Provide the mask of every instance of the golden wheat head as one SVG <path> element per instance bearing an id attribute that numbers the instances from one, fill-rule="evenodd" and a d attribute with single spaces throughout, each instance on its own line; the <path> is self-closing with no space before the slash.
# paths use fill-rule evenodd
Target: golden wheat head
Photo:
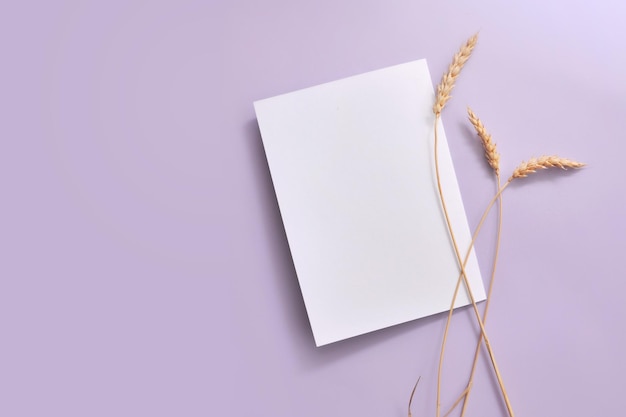
<path id="1" fill-rule="evenodd" d="M 480 139 L 485 152 L 486 160 L 498 176 L 500 172 L 500 154 L 497 152 L 496 145 L 493 141 L 490 134 L 486 130 L 483 124 L 473 111 L 468 106 L 467 111 L 469 120 L 474 127 Z"/>
<path id="2" fill-rule="evenodd" d="M 514 171 L 511 177 L 511 180 L 517 178 L 523 178 L 540 169 L 555 168 L 567 169 L 571 168 L 576 169 L 585 166 L 585 164 L 580 162 L 556 156 L 542 156 L 538 158 L 531 158 L 526 162 L 522 162 Z"/>
<path id="3" fill-rule="evenodd" d="M 455 84 L 455 82 L 461 70 L 469 58 L 477 42 L 478 34 L 471 36 L 455 55 L 452 62 L 449 66 L 441 81 L 437 87 L 436 101 L 433 107 L 433 112 L 439 116 L 445 105 L 451 96 L 451 92 Z"/>

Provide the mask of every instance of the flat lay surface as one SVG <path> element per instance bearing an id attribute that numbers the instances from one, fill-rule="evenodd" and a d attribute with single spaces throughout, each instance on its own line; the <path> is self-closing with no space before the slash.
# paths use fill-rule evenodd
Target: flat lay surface
<path id="1" fill-rule="evenodd" d="M 523 160 L 551 153 L 588 163 L 583 170 L 539 172 L 505 190 L 501 252 L 487 330 L 516 416 L 593 416 L 622 414 L 626 307 L 622 301 L 626 288 L 620 261 L 626 244 L 624 158 L 626 147 L 625 5 L 616 1 L 321 1 L 58 1 L 11 2 L 0 6 L 0 43 L 4 62 L 0 68 L 2 214 L 0 222 L 0 415 L 13 416 L 405 416 L 409 394 L 418 376 L 422 377 L 413 402 L 413 416 L 435 416 L 436 369 L 446 315 L 436 315 L 316 348 L 293 265 L 252 102 L 381 68 L 426 58 L 435 86 L 461 44 L 478 30 L 479 42 L 460 76 L 442 118 L 470 229 L 474 229 L 497 186 L 466 113 L 468 104 L 479 115 L 498 146 L 504 178 Z M 447 409 L 466 386 L 478 332 L 472 311 L 464 307 L 454 316 L 444 365 L 442 408 Z M 466 416 L 506 416 L 497 385 L 483 351 Z M 477 260 L 487 285 L 495 246 L 496 218 L 492 212 L 476 244 Z"/>

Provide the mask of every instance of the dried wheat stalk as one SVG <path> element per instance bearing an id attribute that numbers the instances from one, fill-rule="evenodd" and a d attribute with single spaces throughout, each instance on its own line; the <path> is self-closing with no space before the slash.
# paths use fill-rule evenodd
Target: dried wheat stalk
<path id="1" fill-rule="evenodd" d="M 469 107 L 467 109 L 470 122 L 472 123 L 481 141 L 487 161 L 494 171 L 498 191 L 501 187 L 500 164 L 500 155 L 497 151 L 495 143 L 481 121 Z M 501 193 L 498 199 L 498 223 L 496 245 L 488 291 L 483 313 L 483 323 L 486 323 L 493 292 L 501 239 L 503 205 Z M 464 392 L 453 405 L 449 412 L 455 408 L 459 401 L 464 400 L 460 417 L 464 417 L 467 410 L 468 401 L 473 383 L 478 361 L 480 355 L 483 338 L 482 333 L 477 342 L 467 387 Z M 473 238 L 474 240 L 482 225 L 483 219 Z M 473 245 L 472 243 L 468 252 L 469 254 Z"/>
<path id="2" fill-rule="evenodd" d="M 434 128 L 434 158 L 438 189 L 443 211 L 458 262 L 461 270 L 451 305 L 444 333 L 439 363 L 437 386 L 437 405 L 436 416 L 440 416 L 441 375 L 445 348 L 450 321 L 459 288 L 462 280 L 465 285 L 475 313 L 481 332 L 472 368 L 472 373 L 467 387 L 446 415 L 450 413 L 462 399 L 470 394 L 481 340 L 485 343 L 509 416 L 514 417 L 512 408 L 490 345 L 489 339 L 485 331 L 484 324 L 487 314 L 488 302 L 485 311 L 484 319 L 480 317 L 465 271 L 465 267 L 477 236 L 488 214 L 496 201 L 499 201 L 499 220 L 496 253 L 494 259 L 491 284 L 494 278 L 500 240 L 502 213 L 502 203 L 501 194 L 514 179 L 523 178 L 537 170 L 555 167 L 563 169 L 584 167 L 583 163 L 555 156 L 543 156 L 539 158 L 533 158 L 519 165 L 508 180 L 502 186 L 500 179 L 500 156 L 493 141 L 478 117 L 468 108 L 469 119 L 481 140 L 488 163 L 493 169 L 497 179 L 498 191 L 488 205 L 474 233 L 464 260 L 462 262 L 456 239 L 451 226 L 441 184 L 439 168 L 438 147 L 438 131 L 437 126 L 443 109 L 451 97 L 451 92 L 462 69 L 469 58 L 477 42 L 477 34 L 469 39 L 456 54 L 437 88 L 437 92 L 433 111 L 435 115 Z M 410 396 L 408 415 L 411 416 L 411 403 L 417 386 L 417 382 Z M 465 413 L 467 402 L 464 402 L 462 417 Z M 488 300 L 490 300 L 492 286 L 490 285 Z"/>
<path id="3" fill-rule="evenodd" d="M 469 58 L 477 40 L 477 34 L 474 34 L 454 57 L 452 62 L 437 89 L 436 102 L 432 109 L 435 114 L 434 127 L 434 158 L 438 192 L 444 216 L 457 260 L 462 278 L 470 300 L 488 353 L 510 417 L 513 417 L 513 413 L 496 360 L 471 288 L 465 269 L 465 264 L 462 260 L 454 232 L 452 228 L 442 188 L 439 165 L 438 148 L 438 123 L 443 108 L 450 97 L 450 93 L 461 70 Z M 444 354 L 450 320 L 450 315 L 444 333 L 441 350 L 438 371 L 436 416 L 440 417 L 441 400 L 441 382 Z M 458 285 L 454 295 L 455 298 L 458 291 Z M 453 310 L 453 304 L 450 309 Z"/>
<path id="4" fill-rule="evenodd" d="M 449 65 L 448 70 L 437 87 L 436 101 L 433 107 L 433 111 L 437 116 L 440 115 L 446 103 L 451 97 L 451 92 L 455 84 L 455 82 L 461 70 L 469 58 L 477 42 L 478 34 L 471 36 L 455 55 L 451 64 Z"/>
<path id="5" fill-rule="evenodd" d="M 474 246 L 477 237 L 488 214 L 496 201 L 500 200 L 500 213 L 498 229 L 497 248 L 500 244 L 501 221 L 502 211 L 502 203 L 501 196 L 504 190 L 511 184 L 514 179 L 520 178 L 524 178 L 540 169 L 556 168 L 567 169 L 571 168 L 575 169 L 585 167 L 585 163 L 580 162 L 569 159 L 556 156 L 543 156 L 539 158 L 531 158 L 527 162 L 523 162 L 516 168 L 511 176 L 499 189 L 487 206 L 475 231 L 466 254 L 463 266 L 467 263 L 470 253 Z M 466 399 L 463 405 L 461 416 L 465 415 L 467 403 L 467 398 L 470 394 L 473 383 L 473 377 L 476 366 L 480 344 L 484 334 L 481 334 L 475 354 L 474 361 L 468 385 L 455 402 L 451 408 L 445 415 L 449 415 L 462 399 Z M 486 320 L 488 308 L 490 302 L 493 282 L 498 251 L 496 250 L 494 265 L 494 271 L 492 275 L 487 302 L 483 319 L 483 325 Z M 513 416 L 507 396 L 503 391 L 505 402 L 510 415 Z M 453 298 L 453 306 L 461 279 L 460 275 Z M 500 176 L 496 175 L 499 183 L 500 183 Z"/>

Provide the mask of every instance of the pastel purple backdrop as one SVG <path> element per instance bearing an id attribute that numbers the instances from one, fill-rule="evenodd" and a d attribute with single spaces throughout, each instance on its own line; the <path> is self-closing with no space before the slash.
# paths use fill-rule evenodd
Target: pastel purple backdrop
<path id="1" fill-rule="evenodd" d="M 315 347 L 287 245 L 252 106 L 254 100 L 415 59 L 427 58 L 436 84 L 461 42 L 480 29 L 479 44 L 459 81 L 443 118 L 470 224 L 474 227 L 495 186 L 464 113 L 470 104 L 489 128 L 501 151 L 504 174 L 528 157 L 555 153 L 589 163 L 581 172 L 539 174 L 506 190 L 501 257 L 488 331 L 517 416 L 621 416 L 626 359 L 623 250 L 626 245 L 624 168 L 626 119 L 626 5 L 616 1 L 320 1 L 127 1 L 13 1 L 0 6 L 1 205 L 0 236 L 0 416 L 405 416 L 408 396 L 417 376 L 423 377 L 414 402 L 414 416 L 434 416 L 436 367 L 445 317 L 438 315 L 320 348 Z M 467 308 L 455 315 L 445 368 L 443 407 L 447 407 L 464 387 L 478 330 Z M 489 366 L 482 360 L 467 415 L 506 415 Z M 476 246 L 483 274 L 488 278 L 495 241 L 493 216 Z"/>

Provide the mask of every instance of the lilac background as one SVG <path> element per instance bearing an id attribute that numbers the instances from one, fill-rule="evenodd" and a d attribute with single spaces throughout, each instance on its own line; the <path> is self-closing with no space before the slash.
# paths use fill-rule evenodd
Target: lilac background
<path id="1" fill-rule="evenodd" d="M 414 416 L 434 416 L 436 364 L 444 320 L 440 315 L 315 349 L 287 246 L 252 107 L 252 100 L 415 59 L 427 58 L 436 83 L 459 45 L 477 29 L 481 39 L 444 114 L 444 120 L 471 226 L 475 225 L 494 187 L 480 149 L 465 120 L 465 106 L 471 103 L 499 144 L 505 174 L 527 157 L 553 152 L 588 162 L 590 167 L 576 173 L 544 173 L 507 189 L 501 260 L 488 330 L 517 416 L 622 416 L 626 308 L 622 250 L 626 244 L 624 167 L 626 119 L 626 8 L 621 1 L 318 1 L 13 1 L 0 6 L 1 206 L 0 235 L 0 416 L 404 416 L 408 394 L 418 374 L 423 377 L 414 404 Z M 445 370 L 444 407 L 461 391 L 468 372 L 477 329 L 466 309 L 456 316 Z M 492 375 L 483 360 L 468 415 L 505 416 Z M 479 260 L 487 276 L 495 240 L 493 217 L 477 245 Z"/>

